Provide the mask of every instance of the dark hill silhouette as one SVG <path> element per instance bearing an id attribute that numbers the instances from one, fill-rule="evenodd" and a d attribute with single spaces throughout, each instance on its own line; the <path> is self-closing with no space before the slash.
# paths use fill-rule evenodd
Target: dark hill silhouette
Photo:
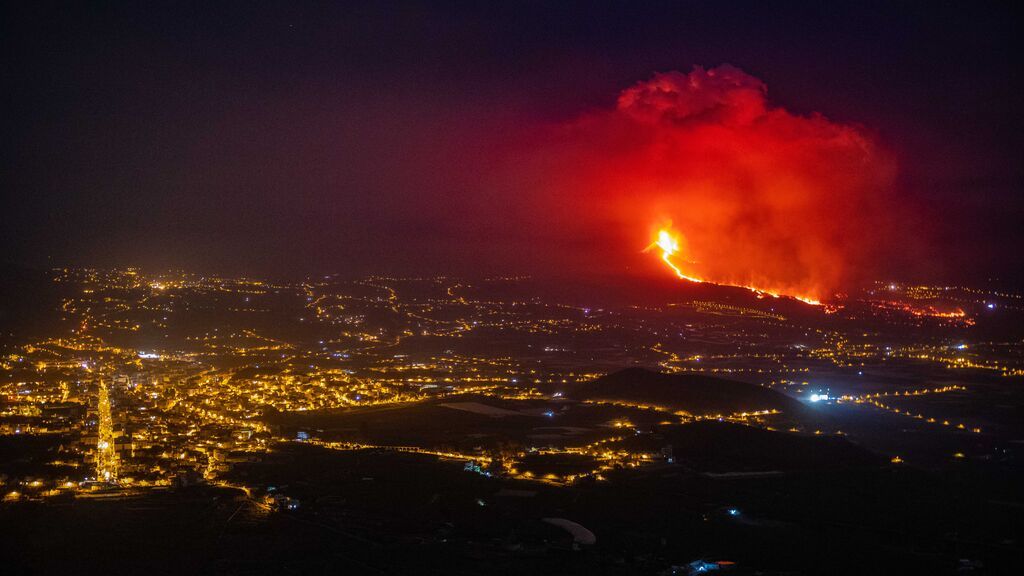
<path id="1" fill-rule="evenodd" d="M 0 263 L 0 339 L 16 334 L 22 338 L 46 338 L 61 330 L 61 319 L 60 308 L 61 298 L 71 292 L 70 288 L 55 283 L 52 279 L 53 272 L 45 270 L 38 270 L 7 263 Z"/>
<path id="2" fill-rule="evenodd" d="M 625 446 L 637 450 L 657 448 L 661 445 L 671 445 L 677 462 L 682 463 L 699 471 L 714 472 L 739 472 L 777 470 L 788 471 L 875 466 L 885 464 L 887 459 L 837 436 L 818 436 L 771 431 L 744 425 L 714 421 L 700 421 L 689 424 L 662 428 L 657 435 L 642 435 L 627 439 Z"/>
<path id="3" fill-rule="evenodd" d="M 796 400 L 767 388 L 748 383 L 694 374 L 665 374 L 641 368 L 627 368 L 601 377 L 591 382 L 576 385 L 567 392 L 570 397 L 577 400 L 604 400 L 655 405 L 676 410 L 683 410 L 693 414 L 728 414 L 770 409 L 778 410 L 791 415 L 797 415 L 805 412 L 803 405 Z"/>

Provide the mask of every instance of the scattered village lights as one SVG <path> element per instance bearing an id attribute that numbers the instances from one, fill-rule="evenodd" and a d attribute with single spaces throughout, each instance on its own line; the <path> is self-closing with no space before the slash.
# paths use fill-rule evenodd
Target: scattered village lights
<path id="1" fill-rule="evenodd" d="M 405 338 L 431 336 L 459 341 L 481 330 L 523 334 L 530 354 L 542 352 L 558 363 L 585 351 L 574 338 L 589 338 L 624 320 L 616 310 L 580 314 L 582 307 L 559 307 L 534 301 L 495 302 L 469 299 L 470 289 L 452 284 L 441 299 L 409 300 L 393 288 L 400 281 L 375 277 L 360 284 L 361 296 L 329 294 L 309 285 L 295 287 L 207 278 L 163 277 L 160 295 L 140 291 L 149 302 L 106 301 L 108 291 L 148 282 L 140 275 L 120 276 L 113 272 L 107 280 L 91 280 L 62 306 L 77 327 L 73 334 L 29 344 L 0 359 L 0 363 L 39 374 L 38 381 L 0 389 L 28 413 L 36 406 L 70 401 L 88 403 L 89 413 L 81 422 L 90 440 L 80 445 L 79 476 L 46 485 L 55 490 L 92 490 L 98 485 L 127 487 L 175 482 L 176 470 L 191 469 L 213 483 L 230 467 L 225 450 L 264 454 L 275 441 L 299 442 L 337 450 L 369 449 L 417 453 L 476 464 L 475 472 L 563 486 L 587 480 L 605 481 L 614 469 L 676 462 L 676 456 L 625 449 L 625 443 L 650 436 L 653 423 L 663 427 L 702 421 L 718 421 L 806 435 L 846 434 L 779 424 L 787 415 L 757 405 L 735 413 L 690 414 L 651 402 L 573 399 L 572 389 L 600 375 L 573 368 L 546 369 L 540 361 L 519 359 L 510 354 L 464 354 L 453 343 L 424 358 L 401 348 Z M 694 299 L 649 312 L 655 314 L 683 313 L 688 320 L 664 325 L 645 323 L 637 330 L 651 340 L 631 346 L 628 353 L 657 364 L 665 372 L 743 376 L 815 404 L 858 404 L 918 421 L 923 426 L 956 434 L 982 434 L 978 423 L 940 417 L 905 402 L 921 396 L 965 392 L 961 384 L 865 393 L 816 387 L 815 369 L 884 373 L 886 363 L 914 363 L 950 370 L 1018 376 L 1022 366 L 986 355 L 986 345 L 951 339 L 923 342 L 877 342 L 873 333 L 800 325 L 784 308 Z M 529 446 L 491 461 L 485 453 L 355 441 L 327 441 L 313 428 L 280 433 L 260 420 L 264 408 L 292 414 L 405 404 L 470 394 L 506 402 L 552 402 L 525 412 L 536 418 L 573 420 L 573 410 L 603 409 L 615 414 L 599 428 L 606 437 L 592 443 Z M 231 300 L 241 315 L 250 309 L 239 295 L 295 290 L 309 330 L 330 329 L 302 342 L 289 342 L 252 328 L 208 327 L 185 337 L 186 349 L 120 348 L 95 335 L 163 331 L 177 318 L 161 299 L 147 328 L 141 312 L 157 298 L 180 302 L 191 290 Z M 868 306 L 869 314 L 963 327 L 968 315 L 916 305 Z M 586 457 L 589 464 L 566 474 L 529 468 L 521 459 L 526 455 Z M 738 326 L 799 328 L 792 341 L 770 351 L 753 344 L 763 337 Z M 371 323 L 358 305 L 386 311 L 406 320 L 391 330 Z M 702 338 L 735 341 L 729 349 L 717 351 L 687 345 Z M 144 467 L 131 453 L 148 444 L 160 447 Z M 736 323 L 737 328 L 705 328 L 698 318 Z M 18 425 L 8 433 L 35 434 L 39 429 Z M 907 286 L 899 294 L 928 294 L 925 288 Z M 209 430 L 231 430 L 227 437 L 214 437 Z M 18 490 L 38 493 L 28 482 Z M 126 307 L 141 316 L 124 318 Z M 663 238 L 656 246 L 674 246 Z M 227 358 L 231 368 L 216 366 Z M 64 380 L 59 388 L 45 382 Z"/>

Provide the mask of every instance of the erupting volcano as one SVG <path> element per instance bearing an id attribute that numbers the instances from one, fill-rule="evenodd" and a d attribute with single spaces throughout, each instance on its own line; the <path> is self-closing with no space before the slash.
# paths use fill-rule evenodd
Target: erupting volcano
<path id="1" fill-rule="evenodd" d="M 798 114 L 769 103 L 764 82 L 730 65 L 710 69 L 694 68 L 690 73 L 660 73 L 621 92 L 614 108 L 592 111 L 558 126 L 553 147 L 544 150 L 543 178 L 554 188 L 544 191 L 551 204 L 547 214 L 566 214 L 559 227 L 604 244 L 591 251 L 605 269 L 637 268 L 636 249 L 653 241 L 663 261 L 680 279 L 746 288 L 762 295 L 789 296 L 815 305 L 870 280 L 896 271 L 903 273 L 922 243 L 918 226 L 923 219 L 897 192 L 895 159 L 873 132 L 860 125 L 835 121 L 816 113 Z"/>
<path id="2" fill-rule="evenodd" d="M 680 253 L 680 235 L 674 234 L 670 228 L 663 228 L 658 231 L 656 240 L 646 248 L 645 252 L 656 248 L 661 251 L 661 260 L 681 279 L 697 283 L 704 283 L 721 284 L 719 283 L 703 279 L 694 272 L 686 272 L 673 261 L 673 257 Z M 749 285 L 725 284 L 732 286 L 743 288 L 754 292 L 760 296 L 789 297 L 813 305 L 821 305 L 820 301 L 810 297 L 795 294 L 779 293 L 767 289 Z M 683 263 L 696 268 L 698 263 L 684 260 Z"/>

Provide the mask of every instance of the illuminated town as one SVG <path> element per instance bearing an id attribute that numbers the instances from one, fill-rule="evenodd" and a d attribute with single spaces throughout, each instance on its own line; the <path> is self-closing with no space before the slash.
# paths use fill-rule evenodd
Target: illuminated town
<path id="1" fill-rule="evenodd" d="M 58 2 L 6 2 L 0 20 L 4 98 L 0 275 L 0 575 L 53 576 L 679 576 L 996 575 L 1024 573 L 1024 110 L 1019 65 L 1024 22 L 1006 2 L 621 2 L 290 1 L 286 2 Z"/>
<path id="2" fill-rule="evenodd" d="M 641 364 L 661 371 L 729 375 L 808 399 L 817 392 L 841 402 L 879 404 L 878 398 L 967 391 L 965 384 L 856 394 L 864 386 L 841 383 L 851 375 L 918 370 L 941 382 L 968 382 L 973 378 L 1022 376 L 1019 345 L 964 341 L 957 333 L 976 316 L 1018 309 L 1015 295 L 973 294 L 958 288 L 883 287 L 884 297 L 907 303 L 865 300 L 856 312 L 828 314 L 802 310 L 804 319 L 789 319 L 768 303 L 758 308 L 695 300 L 661 308 L 591 309 L 528 298 L 497 301 L 483 294 L 488 285 L 515 286 L 517 279 L 491 279 L 475 285 L 456 280 L 373 278 L 345 283 L 328 278 L 291 285 L 186 275 L 148 277 L 136 271 L 60 270 L 52 279 L 67 294 L 60 303 L 60 326 L 53 337 L 14 345 L 4 356 L 4 431 L 27 434 L 79 434 L 83 442 L 65 458 L 93 475 L 57 479 L 135 484 L 167 484 L 186 471 L 215 478 L 224 454 L 234 451 L 260 452 L 282 437 L 272 415 L 481 397 L 528 403 L 552 402 L 616 367 Z M 921 293 L 946 295 L 952 289 L 972 312 L 950 317 L 916 305 Z M 947 327 L 949 335 L 918 340 L 891 334 L 891 327 L 929 324 Z M 635 405 L 636 409 L 667 413 L 674 422 L 709 416 L 655 406 Z M 505 345 L 490 351 L 480 346 L 497 340 Z M 981 431 L 970 422 L 955 422 L 957 427 Z M 617 346 L 623 333 L 629 333 L 627 344 Z M 864 333 L 864 320 L 878 324 Z M 757 420 L 745 414 L 726 417 Z M 825 320 L 836 327 L 817 328 Z"/>
<path id="3" fill-rule="evenodd" d="M 122 270 L 58 269 L 44 276 L 57 295 L 49 337 L 9 338 L 4 353 L 0 427 L 8 437 L 37 438 L 47 447 L 30 472 L 2 475 L 5 504 L 68 498 L 122 498 L 197 485 L 240 490 L 258 507 L 276 509 L 315 505 L 262 481 L 247 479 L 245 471 L 291 444 L 344 452 L 417 454 L 504 482 L 563 487 L 614 481 L 628 470 L 662 470 L 685 463 L 665 439 L 667 432 L 711 420 L 796 437 L 849 437 L 879 454 L 885 466 L 996 458 L 1015 425 L 982 410 L 993 388 L 1024 375 L 1023 345 L 971 337 L 980 328 L 1020 312 L 1020 294 L 961 288 L 879 284 L 829 308 L 717 288 L 721 301 L 694 298 L 660 305 L 588 307 L 531 296 L 531 279 L 369 278 L 348 281 L 329 276 L 293 283 Z M 625 367 L 644 367 L 656 372 L 725 378 L 702 382 L 702 386 L 747 386 L 717 403 L 643 389 L 646 373 L 616 372 Z M 881 424 L 915 438 L 929 435 L 928 447 L 873 440 Z M 947 398 L 978 406 L 961 416 L 949 411 Z"/>

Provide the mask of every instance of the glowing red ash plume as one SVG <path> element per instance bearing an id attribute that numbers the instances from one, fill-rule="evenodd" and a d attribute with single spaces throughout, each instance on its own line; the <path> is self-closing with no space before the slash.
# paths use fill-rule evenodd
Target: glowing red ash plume
<path id="1" fill-rule="evenodd" d="M 895 160 L 864 127 L 829 120 L 819 114 L 801 115 L 768 104 L 764 82 L 728 65 L 715 68 L 659 74 L 620 93 L 615 109 L 594 111 L 556 129 L 554 148 L 545 149 L 541 175 L 556 188 L 549 191 L 549 211 L 574 228 L 574 236 L 592 238 L 604 270 L 637 265 L 635 247 L 651 243 L 674 274 L 689 281 L 744 287 L 763 295 L 790 296 L 812 304 L 825 301 L 878 273 L 878 262 L 892 263 L 892 254 L 905 254 L 915 243 L 908 227 L 910 209 L 894 196 Z"/>

